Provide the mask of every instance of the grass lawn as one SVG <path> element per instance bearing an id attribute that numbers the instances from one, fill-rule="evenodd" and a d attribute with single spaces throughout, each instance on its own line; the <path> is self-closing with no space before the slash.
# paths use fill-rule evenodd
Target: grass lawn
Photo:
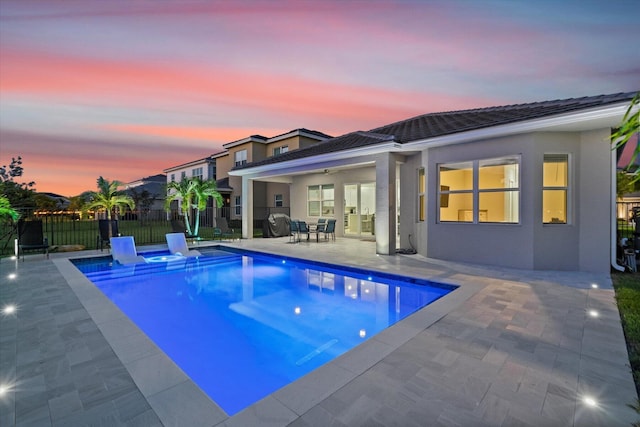
<path id="1" fill-rule="evenodd" d="M 613 273 L 612 278 L 617 302 L 620 313 L 628 350 L 629 354 L 630 364 L 637 391 L 640 396 L 640 274 L 618 273 Z M 640 401 L 635 409 L 640 413 Z M 633 425 L 640 426 L 640 422 Z"/>

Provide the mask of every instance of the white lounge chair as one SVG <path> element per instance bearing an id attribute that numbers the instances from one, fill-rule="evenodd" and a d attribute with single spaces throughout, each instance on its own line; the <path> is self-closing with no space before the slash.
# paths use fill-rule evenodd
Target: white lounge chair
<path id="1" fill-rule="evenodd" d="M 166 233 L 166 239 L 170 253 L 173 255 L 179 255 L 187 257 L 197 257 L 202 256 L 200 252 L 196 250 L 190 250 L 188 247 L 185 235 L 184 233 Z"/>
<path id="2" fill-rule="evenodd" d="M 146 263 L 145 258 L 137 254 L 135 243 L 133 236 L 124 236 L 120 237 L 111 237 L 110 240 L 111 251 L 113 260 L 123 265 L 141 263 Z"/>

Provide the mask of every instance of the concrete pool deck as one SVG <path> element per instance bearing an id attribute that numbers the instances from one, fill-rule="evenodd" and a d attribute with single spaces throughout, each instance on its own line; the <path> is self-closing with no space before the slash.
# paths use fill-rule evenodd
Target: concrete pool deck
<path id="1" fill-rule="evenodd" d="M 236 247 L 429 279 L 459 285 L 459 289 L 368 340 L 363 344 L 230 418 L 214 403 L 67 260 L 73 258 L 107 254 L 94 251 L 52 254 L 48 261 L 40 254 L 26 256 L 26 261 L 0 260 L 0 308 L 10 303 L 19 306 L 16 314 L 0 314 L 0 382 L 15 384 L 0 397 L 0 426 L 95 425 L 156 426 L 342 426 L 628 426 L 639 418 L 627 405 L 637 398 L 628 363 L 628 357 L 609 276 L 570 272 L 537 272 L 444 262 L 413 255 L 375 256 L 375 243 L 339 238 L 334 242 L 288 244 L 288 238 L 243 240 L 227 244 Z M 598 403 L 592 408 L 583 398 L 592 397 Z"/>

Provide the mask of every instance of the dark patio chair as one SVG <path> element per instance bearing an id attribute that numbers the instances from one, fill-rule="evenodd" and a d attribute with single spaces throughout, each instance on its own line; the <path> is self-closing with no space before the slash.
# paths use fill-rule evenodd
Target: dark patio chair
<path id="1" fill-rule="evenodd" d="M 110 237 L 116 237 L 120 235 L 117 220 L 111 220 L 102 219 L 98 220 L 99 230 L 99 234 L 97 237 L 96 251 L 98 248 L 103 251 L 104 246 L 110 247 Z M 111 226 L 111 232 L 110 234 L 109 226 Z"/>
<path id="2" fill-rule="evenodd" d="M 289 242 L 297 243 L 299 241 L 299 237 L 298 220 L 291 220 L 290 223 L 290 235 Z"/>
<path id="3" fill-rule="evenodd" d="M 322 231 L 324 234 L 325 240 L 329 238 L 330 235 L 335 242 L 335 232 L 336 220 L 334 219 L 329 219 L 326 224 L 323 231 Z"/>
<path id="4" fill-rule="evenodd" d="M 175 233 L 183 233 L 187 239 L 195 239 L 199 236 L 191 234 L 187 232 L 185 222 L 181 219 L 171 219 L 170 223 L 171 223 L 172 232 Z"/>
<path id="5" fill-rule="evenodd" d="M 42 250 L 42 253 L 47 255 L 45 256 L 49 259 L 49 245 L 47 237 L 44 236 L 42 220 L 34 220 L 24 221 L 22 220 L 18 222 L 18 258 L 22 252 L 22 258 L 24 263 L 24 255 L 26 251 Z"/>
<path id="6" fill-rule="evenodd" d="M 310 234 L 311 232 L 306 222 L 304 221 L 299 221 L 298 224 L 298 241 L 300 241 L 300 235 L 305 234 L 307 235 L 307 240 L 311 239 L 310 238 Z"/>
<path id="7" fill-rule="evenodd" d="M 214 228 L 213 237 L 221 240 L 223 239 L 227 239 L 234 240 L 234 229 L 230 228 L 227 221 L 226 217 L 218 217 L 214 220 L 216 225 Z"/>

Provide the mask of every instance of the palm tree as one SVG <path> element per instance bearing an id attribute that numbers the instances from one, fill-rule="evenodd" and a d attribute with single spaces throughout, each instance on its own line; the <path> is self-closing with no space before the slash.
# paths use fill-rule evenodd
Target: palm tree
<path id="1" fill-rule="evenodd" d="M 123 208 L 128 207 L 132 210 L 135 209 L 135 202 L 131 197 L 118 190 L 118 187 L 123 184 L 118 181 L 109 182 L 109 181 L 100 176 L 97 181 L 98 191 L 92 192 L 90 194 L 90 202 L 83 207 L 87 210 L 98 209 L 104 209 L 106 212 L 107 220 L 111 220 L 113 211 L 117 208 Z"/>
<path id="2" fill-rule="evenodd" d="M 192 189 L 195 199 L 196 216 L 195 218 L 194 235 L 198 235 L 200 215 L 200 211 L 206 209 L 207 201 L 209 197 L 213 198 L 215 203 L 215 207 L 222 206 L 223 202 L 223 197 L 217 190 L 217 186 L 215 180 L 210 180 L 204 181 L 199 178 L 191 178 Z"/>
<path id="3" fill-rule="evenodd" d="M 167 197 L 165 201 L 165 209 L 168 213 L 171 209 L 170 205 L 172 201 L 179 200 L 181 210 L 185 218 L 185 226 L 187 234 L 191 235 L 190 218 L 189 213 L 192 206 L 194 193 L 192 187 L 192 181 L 188 179 L 182 179 L 180 182 L 172 181 L 167 186 Z"/>
<path id="4" fill-rule="evenodd" d="M 638 92 L 632 100 L 623 118 L 619 127 L 612 133 L 611 138 L 615 149 L 621 148 L 629 142 L 634 135 L 640 134 L 640 92 Z M 632 182 L 640 181 L 640 169 L 638 169 L 636 165 L 636 160 L 640 154 L 640 141 L 636 145 L 632 156 L 625 168 L 632 176 Z"/>

